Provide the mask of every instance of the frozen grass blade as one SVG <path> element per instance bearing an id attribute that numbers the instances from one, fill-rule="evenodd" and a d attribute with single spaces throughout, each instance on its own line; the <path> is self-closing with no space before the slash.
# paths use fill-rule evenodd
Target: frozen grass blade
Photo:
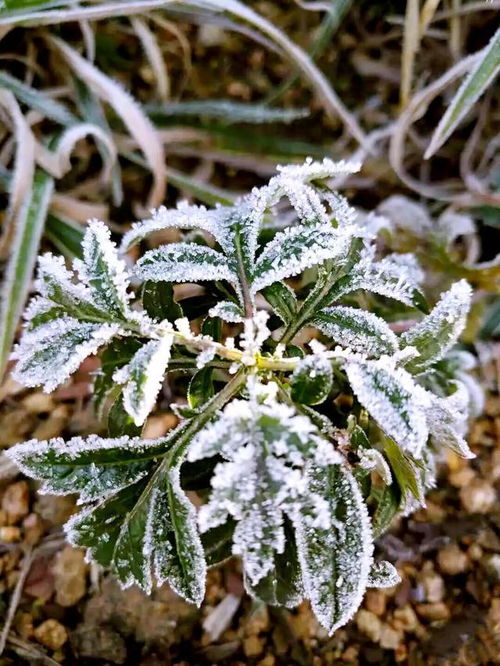
<path id="1" fill-rule="evenodd" d="M 500 28 L 499 28 L 458 90 L 435 131 L 424 156 L 427 160 L 437 151 L 453 132 L 498 74 L 500 70 Z"/>
<path id="2" fill-rule="evenodd" d="M 148 198 L 147 207 L 152 208 L 159 205 L 164 200 L 166 187 L 165 157 L 162 144 L 157 135 L 156 130 L 135 100 L 112 79 L 102 72 L 59 38 L 53 37 L 51 41 L 63 55 L 66 60 L 77 76 L 83 79 L 90 89 L 94 91 L 98 97 L 109 103 L 121 119 L 142 150 L 153 174 L 153 185 Z"/>
<path id="3" fill-rule="evenodd" d="M 32 188 L 27 188 L 24 201 L 17 217 L 13 247 L 6 270 L 6 274 L 2 289 L 2 295 L 0 311 L 0 377 L 3 376 L 19 319 L 23 310 L 28 293 L 37 256 L 40 241 L 54 184 L 52 178 L 39 169 L 35 174 Z"/>
<path id="4" fill-rule="evenodd" d="M 79 119 L 62 104 L 53 99 L 48 95 L 26 84 L 12 76 L 5 70 L 0 73 L 0 87 L 11 91 L 19 101 L 33 109 L 38 111 L 48 118 L 64 126 L 70 127 L 79 122 Z"/>

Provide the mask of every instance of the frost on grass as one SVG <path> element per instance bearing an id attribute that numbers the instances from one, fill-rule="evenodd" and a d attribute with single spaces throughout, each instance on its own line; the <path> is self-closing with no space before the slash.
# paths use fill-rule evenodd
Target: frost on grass
<path id="1" fill-rule="evenodd" d="M 125 234 L 121 248 L 124 252 L 152 233 L 169 227 L 179 229 L 180 240 L 149 250 L 136 263 L 133 283 L 104 223 L 90 221 L 83 245 L 83 258 L 68 268 L 62 258 L 40 257 L 35 296 L 27 308 L 23 333 L 14 353 L 18 381 L 51 390 L 71 375 L 88 355 L 103 351 L 94 390 L 100 418 L 109 408 L 108 436 L 24 443 L 8 452 L 26 474 L 40 481 L 43 492 L 78 493 L 84 506 L 65 526 L 69 541 L 87 549 L 89 557 L 111 570 L 123 586 L 136 584 L 149 593 L 154 582 L 168 582 L 181 596 L 199 605 L 203 597 L 206 568 L 234 553 L 242 557 L 246 590 L 264 602 L 292 607 L 307 596 L 320 622 L 330 633 L 354 616 L 367 586 L 393 586 L 400 578 L 389 562 L 373 563 L 373 534 L 381 534 L 396 515 L 406 515 L 423 504 L 425 491 L 436 483 L 436 457 L 444 446 L 467 458 L 474 456 L 465 439 L 469 419 L 481 410 L 484 398 L 472 375 L 474 360 L 469 353 L 452 349 L 464 325 L 470 302 L 470 288 L 463 280 L 452 286 L 427 316 L 398 336 L 388 322 L 401 321 L 401 309 L 410 308 L 407 324 L 429 309 L 421 289 L 425 274 L 412 254 L 380 254 L 376 236 L 388 222 L 374 214 L 359 214 L 329 186 L 329 178 L 356 170 L 357 164 L 307 161 L 304 165 L 281 166 L 269 183 L 227 205 L 210 210 L 182 203 L 174 210 L 160 208 Z M 154 407 L 166 371 L 190 372 L 185 407 L 172 407 L 182 422 L 161 439 L 149 440 L 133 437 Z M 173 283 L 197 283 L 196 295 L 184 296 Z M 184 491 L 200 487 L 198 513 Z"/>

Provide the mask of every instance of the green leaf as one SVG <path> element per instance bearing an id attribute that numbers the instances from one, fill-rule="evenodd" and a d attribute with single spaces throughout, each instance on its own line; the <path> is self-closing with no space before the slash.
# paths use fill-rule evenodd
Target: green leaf
<path id="1" fill-rule="evenodd" d="M 388 561 L 383 560 L 373 564 L 370 571 L 367 586 L 369 587 L 384 588 L 389 588 L 394 586 L 401 582 L 401 578 L 396 568 Z"/>
<path id="2" fill-rule="evenodd" d="M 244 314 L 240 306 L 231 301 L 221 301 L 211 308 L 210 307 L 209 313 L 211 317 L 218 317 L 223 320 L 230 323 L 238 323 L 244 321 Z"/>
<path id="3" fill-rule="evenodd" d="M 415 454 L 419 455 L 427 440 L 429 434 L 427 426 L 422 395 L 423 390 L 414 384 L 410 375 L 402 369 L 393 369 L 376 361 L 357 362 L 349 361 L 345 366 L 345 371 L 354 393 L 361 404 L 384 431 L 398 442 L 403 449 Z"/>
<path id="4" fill-rule="evenodd" d="M 136 482 L 150 471 L 155 458 L 166 453 L 170 449 L 172 436 L 151 440 L 143 440 L 126 436 L 115 438 L 102 438 L 96 435 L 91 435 L 86 438 L 75 437 L 65 442 L 61 437 L 41 442 L 32 440 L 9 449 L 9 456 L 28 476 L 42 481 L 42 492 L 62 495 L 67 494 L 79 493 L 82 502 L 87 502 L 102 498 Z"/>
<path id="5" fill-rule="evenodd" d="M 494 80 L 500 71 L 500 29 L 498 29 L 477 60 L 476 64 L 469 73 L 448 106 L 433 135 L 424 156 L 426 160 L 435 153 L 455 130 L 480 97 Z"/>
<path id="6" fill-rule="evenodd" d="M 384 320 L 370 312 L 355 308 L 339 306 L 325 308 L 317 313 L 311 323 L 335 342 L 343 346 L 372 357 L 379 357 L 384 354 L 393 355 L 398 349 L 398 339 Z"/>
<path id="7" fill-rule="evenodd" d="M 349 471 L 341 465 L 333 465 L 325 469 L 311 469 L 309 489 L 324 499 L 332 516 L 333 528 L 325 529 L 313 525 L 306 512 L 296 524 L 297 545 L 306 597 L 310 599 L 312 608 L 319 621 L 330 634 L 351 619 L 362 601 L 372 563 L 373 544 L 368 511 L 360 492 L 357 482 Z"/>
<path id="8" fill-rule="evenodd" d="M 450 290 L 444 293 L 435 307 L 421 322 L 401 335 L 401 345 L 415 347 L 420 354 L 415 358 L 411 358 L 405 365 L 412 373 L 423 371 L 429 366 L 443 358 L 456 342 L 465 326 L 467 314 L 470 307 L 472 291 L 465 279 L 453 284 Z"/>
<path id="9" fill-rule="evenodd" d="M 283 282 L 275 282 L 275 283 L 263 288 L 261 293 L 271 306 L 275 312 L 285 324 L 290 323 L 296 315 L 298 306 L 296 297 L 294 291 Z"/>
<path id="10" fill-rule="evenodd" d="M 77 257 L 82 259 L 82 243 L 84 235 L 84 231 L 81 225 L 59 215 L 55 215 L 50 212 L 47 217 L 45 229 L 45 235 L 51 242 L 65 257 L 72 258 Z"/>
<path id="11" fill-rule="evenodd" d="M 232 556 L 232 539 L 236 523 L 233 519 L 229 519 L 223 524 L 208 530 L 201 535 L 201 539 L 208 567 L 214 566 L 226 560 Z"/>
<path id="12" fill-rule="evenodd" d="M 35 173 L 32 188 L 27 191 L 18 215 L 16 219 L 14 239 L 7 265 L 1 292 L 0 317 L 0 380 L 4 373 L 18 323 L 27 298 L 36 261 L 36 257 L 46 218 L 48 208 L 53 191 L 54 180 L 43 171 L 39 170 Z"/>
<path id="13" fill-rule="evenodd" d="M 285 278 L 297 275 L 312 266 L 323 264 L 326 260 L 342 257 L 347 251 L 352 237 L 327 224 L 320 225 L 296 225 L 276 234 L 273 240 L 266 245 L 258 258 L 253 271 L 252 291 L 254 293 Z"/>
<path id="14" fill-rule="evenodd" d="M 403 497 L 400 486 L 395 480 L 390 486 L 384 486 L 380 491 L 378 495 L 376 508 L 372 518 L 372 529 L 375 538 L 384 533 L 400 509 Z"/>
<path id="15" fill-rule="evenodd" d="M 125 435 L 131 437 L 135 437 L 140 435 L 142 431 L 142 427 L 135 424 L 133 420 L 127 412 L 123 404 L 123 399 L 120 394 L 109 410 L 107 422 L 107 429 L 109 437 L 119 437 Z"/>
<path id="16" fill-rule="evenodd" d="M 166 319 L 171 322 L 183 317 L 183 312 L 181 307 L 175 300 L 173 286 L 170 282 L 160 282 L 146 281 L 143 286 L 142 293 L 142 304 L 147 313 L 152 319 L 161 321 Z"/>
<path id="17" fill-rule="evenodd" d="M 322 402 L 328 397 L 333 384 L 333 373 L 330 361 L 319 356 L 307 356 L 298 363 L 294 370 L 290 380 L 291 386 L 291 397 L 294 402 L 310 405 L 318 404 Z"/>
<path id="18" fill-rule="evenodd" d="M 128 414 L 132 417 L 135 424 L 141 426 L 154 406 L 163 381 L 170 357 L 173 338 L 172 334 L 167 332 L 158 340 L 152 340 L 141 347 L 126 366 L 119 368 L 114 374 L 112 379 L 119 384 L 124 384 L 123 393 L 123 404 Z"/>
<path id="19" fill-rule="evenodd" d="M 274 553 L 274 563 L 270 571 L 254 585 L 245 577 L 245 588 L 249 594 L 272 606 L 283 606 L 289 608 L 293 608 L 301 602 L 304 596 L 300 565 L 298 559 L 297 547 L 294 533 L 290 521 L 285 520 L 285 547 L 283 553 Z"/>
<path id="20" fill-rule="evenodd" d="M 196 409 L 201 407 L 214 395 L 213 374 L 213 368 L 209 367 L 204 367 L 194 374 L 189 385 L 188 392 L 188 402 L 191 408 Z"/>
<path id="21" fill-rule="evenodd" d="M 209 280 L 226 280 L 235 284 L 239 281 L 237 276 L 229 265 L 226 257 L 216 250 L 193 243 L 172 243 L 147 252 L 137 263 L 135 268 L 137 277 L 144 280 L 175 282 L 195 282 Z"/>
<path id="22" fill-rule="evenodd" d="M 135 338 L 126 337 L 112 339 L 100 356 L 101 366 L 94 376 L 94 382 L 92 394 L 92 400 L 99 418 L 101 418 L 105 404 L 110 395 L 117 392 L 117 386 L 113 378 L 115 371 L 129 362 L 142 345 L 140 341 Z"/>
<path id="23" fill-rule="evenodd" d="M 384 444 L 384 451 L 389 461 L 392 472 L 393 472 L 403 496 L 407 497 L 410 492 L 417 500 L 422 501 L 422 489 L 418 479 L 418 470 L 415 464 L 400 448 L 392 439 L 386 438 Z"/>
<path id="24" fill-rule="evenodd" d="M 101 222 L 95 220 L 90 222 L 84 238 L 83 247 L 83 261 L 79 265 L 80 276 L 88 285 L 91 291 L 93 301 L 105 312 L 120 320 L 127 318 L 129 296 L 127 292 L 128 280 L 125 264 L 118 256 L 116 246 L 111 240 L 109 229 Z"/>

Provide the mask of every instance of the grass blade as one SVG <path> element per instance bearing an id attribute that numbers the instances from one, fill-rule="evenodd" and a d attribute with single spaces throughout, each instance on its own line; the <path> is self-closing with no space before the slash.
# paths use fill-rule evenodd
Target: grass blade
<path id="1" fill-rule="evenodd" d="M 34 175 L 32 188 L 28 188 L 25 198 L 16 219 L 14 242 L 7 266 L 1 295 L 0 316 L 0 378 L 3 376 L 19 320 L 27 298 L 38 253 L 39 245 L 45 222 L 48 208 L 53 191 L 54 183 L 53 179 L 42 170 L 37 170 Z"/>
<path id="2" fill-rule="evenodd" d="M 48 118 L 64 126 L 71 126 L 79 122 L 79 119 L 73 114 L 62 104 L 56 101 L 46 94 L 20 81 L 5 71 L 0 71 L 0 87 L 11 91 L 19 101 L 38 111 Z"/>
<path id="3" fill-rule="evenodd" d="M 143 152 L 149 167 L 153 174 L 153 184 L 148 197 L 147 208 L 154 208 L 161 204 L 165 198 L 166 184 L 165 157 L 163 147 L 154 127 L 136 101 L 117 83 L 84 58 L 80 54 L 59 38 L 54 37 L 50 40 L 62 54 L 76 75 L 83 80 L 98 97 L 110 104 L 137 142 Z"/>
<path id="4" fill-rule="evenodd" d="M 82 258 L 82 243 L 84 235 L 84 227 L 70 219 L 49 212 L 45 226 L 44 235 L 66 258 Z"/>
<path id="5" fill-rule="evenodd" d="M 486 89 L 493 81 L 500 71 L 500 27 L 484 50 L 477 63 L 462 83 L 436 129 L 424 156 L 426 160 L 433 155 L 449 137 Z"/>

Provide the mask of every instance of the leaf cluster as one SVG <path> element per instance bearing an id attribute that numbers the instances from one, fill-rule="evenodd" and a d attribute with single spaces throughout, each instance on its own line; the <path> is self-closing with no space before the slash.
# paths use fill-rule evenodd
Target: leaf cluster
<path id="1" fill-rule="evenodd" d="M 350 619 L 360 604 L 367 586 L 394 586 L 399 576 L 391 563 L 374 561 L 374 540 L 398 513 L 406 513 L 423 502 L 425 490 L 435 484 L 434 459 L 445 446 L 465 457 L 474 457 L 464 438 L 468 417 L 480 404 L 480 393 L 468 371 L 474 364 L 468 352 L 452 350 L 465 324 L 472 292 L 466 281 L 455 282 L 430 311 L 421 288 L 423 274 L 412 254 L 381 255 L 376 243 L 377 217 L 362 218 L 327 184 L 333 176 L 357 169 L 356 165 L 327 161 L 282 167 L 269 183 L 230 205 L 211 209 L 183 204 L 172 210 L 160 208 L 126 232 L 118 251 L 104 223 L 90 221 L 79 258 L 69 270 L 61 257 L 41 256 L 35 296 L 27 310 L 24 332 L 15 351 L 17 381 L 50 391 L 67 380 L 89 354 L 100 354 L 101 368 L 95 377 L 94 402 L 99 415 L 107 422 L 107 435 L 25 442 L 9 450 L 12 458 L 26 474 L 42 481 L 42 491 L 61 494 L 78 492 L 82 509 L 65 526 L 70 542 L 86 548 L 93 559 L 112 570 L 122 585 L 136 584 L 148 592 L 155 582 L 167 582 L 183 597 L 199 605 L 203 599 L 206 569 L 234 554 L 242 558 L 247 592 L 271 604 L 293 606 L 307 597 L 320 621 L 330 633 Z M 190 376 L 185 405 L 175 405 L 180 425 L 154 441 L 141 437 L 142 426 L 157 403 L 165 377 L 183 372 Z M 179 229 L 180 240 L 146 250 L 132 267 L 126 253 L 156 231 Z M 179 283 L 198 284 L 197 293 L 177 300 Z M 186 492 L 196 492 L 202 505 L 198 512 Z"/>

